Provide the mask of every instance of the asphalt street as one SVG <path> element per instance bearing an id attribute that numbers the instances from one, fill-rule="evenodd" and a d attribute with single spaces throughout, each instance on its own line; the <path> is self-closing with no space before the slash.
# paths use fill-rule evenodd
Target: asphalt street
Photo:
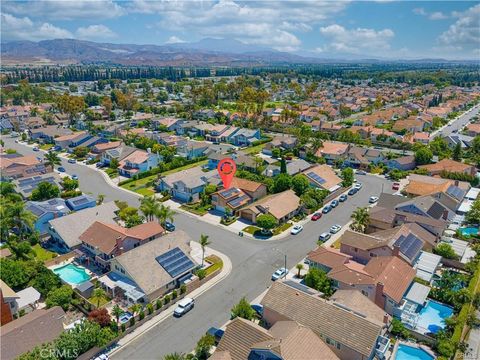
<path id="1" fill-rule="evenodd" d="M 434 133 L 432 134 L 431 138 L 439 136 L 445 137 L 459 131 L 470 122 L 471 118 L 478 114 L 480 111 L 480 105 L 476 105 L 475 107 L 459 116 L 456 120 Z"/>
<path id="2" fill-rule="evenodd" d="M 279 240 L 266 241 L 252 239 L 248 237 L 240 237 L 232 232 L 202 221 L 196 217 L 181 213 L 174 216 L 177 228 L 185 231 L 196 241 L 202 233 L 210 236 L 211 247 L 227 255 L 232 261 L 233 269 L 230 275 L 221 282 L 196 299 L 195 309 L 180 319 L 171 317 L 162 322 L 115 353 L 112 359 L 162 359 L 165 354 L 176 352 L 190 352 L 200 337 L 212 326 L 221 326 L 229 319 L 230 309 L 244 296 L 249 300 L 253 300 L 269 286 L 272 272 L 284 265 L 284 254 L 287 254 L 287 265 L 289 269 L 303 259 L 309 251 L 315 248 L 319 234 L 329 229 L 334 224 L 344 225 L 349 221 L 352 211 L 358 207 L 367 206 L 369 197 L 373 195 L 379 195 L 382 191 L 391 192 L 391 182 L 380 177 L 356 175 L 358 180 L 364 184 L 362 190 L 316 222 L 308 222 L 301 233 L 295 236 L 291 235 Z M 98 171 L 79 164 L 68 164 L 64 159 L 62 163 L 68 174 L 78 174 L 81 190 L 92 195 L 106 194 L 106 201 L 117 199 L 127 201 L 134 206 L 138 206 L 138 198 L 134 195 L 109 185 Z M 42 158 L 42 152 L 36 152 L 24 145 L 14 143 L 13 139 L 4 137 L 6 148 L 13 148 L 23 154 L 34 154 Z"/>

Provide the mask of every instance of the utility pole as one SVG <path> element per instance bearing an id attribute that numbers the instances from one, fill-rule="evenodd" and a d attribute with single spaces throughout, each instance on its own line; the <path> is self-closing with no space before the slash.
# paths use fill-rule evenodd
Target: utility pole
<path id="1" fill-rule="evenodd" d="M 284 258 L 284 268 L 287 269 L 287 256 L 285 253 Z M 284 280 L 286 278 L 287 272 L 285 272 L 284 276 Z"/>

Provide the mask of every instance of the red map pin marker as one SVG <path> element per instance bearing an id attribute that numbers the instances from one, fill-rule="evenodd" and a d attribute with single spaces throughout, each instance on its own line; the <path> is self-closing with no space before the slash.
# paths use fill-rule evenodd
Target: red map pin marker
<path id="1" fill-rule="evenodd" d="M 236 171 L 236 165 L 234 161 L 230 158 L 224 158 L 218 163 L 217 168 L 218 172 L 222 180 L 224 188 L 227 189 L 230 187 L 233 178 Z"/>

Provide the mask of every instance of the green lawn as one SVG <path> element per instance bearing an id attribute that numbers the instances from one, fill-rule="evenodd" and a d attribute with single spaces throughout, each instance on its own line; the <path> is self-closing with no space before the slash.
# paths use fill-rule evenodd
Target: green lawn
<path id="1" fill-rule="evenodd" d="M 116 169 L 106 168 L 105 171 L 107 175 L 111 178 L 114 178 L 118 176 L 118 170 Z"/>
<path id="2" fill-rule="evenodd" d="M 188 211 L 194 214 L 201 216 L 205 215 L 209 210 L 210 208 L 210 206 L 203 207 L 198 205 L 199 206 L 194 205 L 190 205 L 184 204 L 186 205 L 182 205 L 180 208 Z"/>
<path id="3" fill-rule="evenodd" d="M 141 195 L 146 196 L 151 196 L 155 194 L 155 191 L 151 188 L 141 188 L 134 191 Z"/>
<path id="4" fill-rule="evenodd" d="M 245 153 L 250 154 L 256 154 L 262 151 L 262 150 L 265 146 L 268 143 L 263 143 L 265 144 L 260 144 L 255 146 L 244 149 L 243 150 Z"/>
<path id="5" fill-rule="evenodd" d="M 273 230 L 273 235 L 277 235 L 288 229 L 292 226 L 292 223 L 284 223 Z"/>
<path id="6" fill-rule="evenodd" d="M 98 301 L 98 307 L 102 307 L 103 306 L 111 300 L 111 299 L 105 296 L 103 296 L 98 299 L 94 296 L 93 296 L 88 299 L 90 303 L 91 303 L 96 306 Z"/>
<path id="7" fill-rule="evenodd" d="M 208 159 L 206 159 L 204 160 L 190 164 L 174 169 L 164 172 L 160 175 L 164 176 L 169 175 L 174 173 L 192 168 L 199 166 L 202 166 L 208 163 Z"/>
<path id="8" fill-rule="evenodd" d="M 254 226 L 248 226 L 241 230 L 244 232 L 246 232 L 253 235 L 256 232 L 262 230 L 258 227 Z"/>
<path id="9" fill-rule="evenodd" d="M 48 150 L 53 147 L 54 147 L 54 144 L 44 144 L 39 147 L 39 148 L 43 150 Z"/>
<path id="10" fill-rule="evenodd" d="M 223 266 L 223 261 L 217 256 L 215 255 L 211 255 L 207 257 L 204 259 L 212 264 L 212 265 L 206 269 L 206 276 L 207 276 L 217 270 L 222 268 Z"/>
<path id="11" fill-rule="evenodd" d="M 35 257 L 40 261 L 44 262 L 49 260 L 57 256 L 57 254 L 55 253 L 42 248 L 40 245 L 41 244 L 37 244 L 32 247 L 32 248 L 35 253 Z"/>

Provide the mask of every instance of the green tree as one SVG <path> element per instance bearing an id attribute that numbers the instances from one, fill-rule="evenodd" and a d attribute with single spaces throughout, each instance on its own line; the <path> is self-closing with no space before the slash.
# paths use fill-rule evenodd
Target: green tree
<path id="1" fill-rule="evenodd" d="M 119 163 L 118 159 L 114 158 L 110 160 L 109 167 L 111 169 L 117 169 L 119 167 Z"/>
<path id="2" fill-rule="evenodd" d="M 470 210 L 467 212 L 466 217 L 467 222 L 471 224 L 480 224 L 480 197 L 474 201 Z"/>
<path id="3" fill-rule="evenodd" d="M 140 304 L 133 304 L 129 309 L 132 313 L 133 317 L 135 317 L 135 316 L 142 308 Z"/>
<path id="4" fill-rule="evenodd" d="M 46 297 L 50 291 L 57 288 L 61 286 L 61 281 L 58 275 L 57 275 L 52 271 L 44 266 L 44 265 L 36 261 L 34 278 L 31 281 L 31 285 L 41 293 L 43 297 Z"/>
<path id="5" fill-rule="evenodd" d="M 363 207 L 362 208 L 358 208 L 351 214 L 352 222 L 350 225 L 350 228 L 355 231 L 361 232 L 365 232 L 365 231 L 369 224 L 370 220 L 368 209 L 369 208 Z"/>
<path id="6" fill-rule="evenodd" d="M 67 285 L 64 285 L 59 288 L 51 290 L 48 294 L 46 298 L 46 304 L 48 309 L 54 306 L 60 306 L 66 311 L 69 307 L 72 299 L 73 291 L 71 287 Z"/>
<path id="7" fill-rule="evenodd" d="M 98 287 L 93 290 L 92 296 L 94 299 L 95 297 L 97 309 L 100 305 L 100 303 L 102 299 L 106 297 L 106 292 L 102 288 Z"/>
<path id="8" fill-rule="evenodd" d="M 125 226 L 128 228 L 131 228 L 136 226 L 142 224 L 144 219 L 140 215 L 136 214 L 134 214 L 132 215 L 127 217 L 125 222 Z"/>
<path id="9" fill-rule="evenodd" d="M 78 188 L 79 184 L 79 181 L 71 178 L 69 177 L 64 177 L 61 184 L 63 189 L 66 191 L 72 191 Z"/>
<path id="10" fill-rule="evenodd" d="M 278 148 L 273 148 L 271 152 L 272 152 L 272 157 L 275 158 L 279 158 L 281 155 L 281 150 Z"/>
<path id="11" fill-rule="evenodd" d="M 159 210 L 159 204 L 155 197 L 151 196 L 144 196 L 141 201 L 140 209 L 148 221 L 152 221 Z"/>
<path id="12" fill-rule="evenodd" d="M 205 334 L 207 335 L 202 336 L 197 343 L 195 350 L 195 356 L 197 360 L 205 360 L 209 358 L 211 354 L 211 350 L 212 348 L 215 344 L 215 337 L 209 334 Z"/>
<path id="13" fill-rule="evenodd" d="M 37 188 L 32 191 L 30 199 L 34 201 L 42 201 L 47 200 L 58 197 L 60 193 L 60 190 L 57 185 L 47 182 L 41 182 L 37 187 Z"/>
<path id="14" fill-rule="evenodd" d="M 255 318 L 256 314 L 255 310 L 254 310 L 246 299 L 245 297 L 242 297 L 238 304 L 237 304 L 232 308 L 231 313 L 231 318 L 233 319 L 237 317 L 239 317 L 243 318 L 247 320 L 251 320 Z"/>
<path id="15" fill-rule="evenodd" d="M 173 222 L 174 220 L 174 215 L 177 213 L 169 207 L 165 205 L 161 204 L 156 213 L 156 216 L 160 224 L 161 224 L 164 228 L 167 221 Z"/>
<path id="16" fill-rule="evenodd" d="M 23 241 L 19 243 L 14 241 L 10 241 L 9 244 L 10 250 L 11 248 L 12 253 L 17 260 L 25 260 L 29 259 L 35 254 L 31 246 L 27 241 Z"/>
<path id="17" fill-rule="evenodd" d="M 2 218 L 2 224 L 8 224 L 12 228 L 16 228 L 18 231 L 20 239 L 23 240 L 26 232 L 32 233 L 36 219 L 35 215 L 31 212 L 25 209 L 25 202 L 16 202 L 8 207 L 5 213 L 6 217 Z"/>
<path id="18" fill-rule="evenodd" d="M 291 188 L 292 183 L 292 179 L 291 176 L 285 173 L 282 173 L 275 177 L 274 182 L 273 188 L 273 192 L 276 193 L 282 192 Z"/>
<path id="19" fill-rule="evenodd" d="M 277 222 L 276 218 L 269 214 L 262 214 L 256 217 L 256 224 L 265 232 L 274 228 L 277 226 Z"/>
<path id="20" fill-rule="evenodd" d="M 81 146 L 79 146 L 75 148 L 73 152 L 76 157 L 79 158 L 83 158 L 89 153 L 89 149 L 87 147 Z"/>
<path id="21" fill-rule="evenodd" d="M 433 249 L 434 253 L 443 257 L 443 258 L 450 259 L 457 259 L 458 257 L 450 244 L 446 243 L 439 243 L 436 248 Z"/>
<path id="22" fill-rule="evenodd" d="M 207 235 L 202 234 L 199 242 L 201 246 L 202 250 L 202 268 L 204 264 L 205 251 L 205 248 L 211 243 L 209 240 L 209 236 Z"/>
<path id="23" fill-rule="evenodd" d="M 138 209 L 134 207 L 128 206 L 120 210 L 119 215 L 119 216 L 122 220 L 126 221 L 128 217 L 135 215 L 138 215 Z"/>
<path id="24" fill-rule="evenodd" d="M 325 272 L 315 267 L 311 267 L 306 275 L 304 279 L 305 284 L 310 287 L 315 289 L 323 293 L 327 298 L 333 294 L 332 281 L 327 276 Z"/>
<path id="25" fill-rule="evenodd" d="M 297 278 L 300 278 L 301 274 L 301 272 L 304 268 L 304 265 L 302 263 L 298 263 L 296 266 L 297 272 Z"/>
<path id="26" fill-rule="evenodd" d="M 400 320 L 393 318 L 391 324 L 392 328 L 391 329 L 391 333 L 394 335 L 399 336 L 403 338 L 408 338 L 409 336 L 409 332 L 404 325 Z"/>
<path id="27" fill-rule="evenodd" d="M 1 259 L 0 262 L 1 267 L 0 278 L 10 287 L 15 289 L 24 288 L 30 280 L 29 272 L 26 266 L 26 263 L 9 259 Z"/>
<path id="28" fill-rule="evenodd" d="M 172 353 L 164 356 L 163 360 L 187 360 L 184 354 L 180 353 Z"/>
<path id="29" fill-rule="evenodd" d="M 53 171 L 55 165 L 61 165 L 61 160 L 56 152 L 50 151 L 51 152 L 47 152 L 44 156 L 44 160 L 45 158 L 44 164 L 46 167 L 51 166 Z"/>
<path id="30" fill-rule="evenodd" d="M 103 194 L 98 194 L 96 203 L 98 204 L 96 205 L 100 205 L 103 204 L 103 203 L 105 199 L 105 195 Z"/>
<path id="31" fill-rule="evenodd" d="M 342 180 L 342 184 L 344 187 L 348 187 L 352 185 L 354 181 L 354 173 L 352 168 L 348 168 L 348 167 L 342 170 L 341 176 L 343 181 Z"/>
<path id="32" fill-rule="evenodd" d="M 281 158 L 280 169 L 280 173 L 282 174 L 286 174 L 287 172 L 287 170 L 286 161 L 284 157 Z"/>
<path id="33" fill-rule="evenodd" d="M 112 315 L 115 317 L 117 325 L 119 324 L 119 320 L 120 316 L 124 313 L 123 309 L 117 304 L 116 303 L 112 309 Z"/>
<path id="34" fill-rule="evenodd" d="M 462 148 L 460 142 L 458 142 L 455 147 L 453 151 L 452 158 L 457 161 L 461 161 L 461 160 L 463 156 L 462 152 Z"/>
<path id="35" fill-rule="evenodd" d="M 303 175 L 301 174 L 297 174 L 299 175 L 295 175 L 292 179 L 292 188 L 295 192 L 297 196 L 300 196 L 305 193 L 305 192 L 309 187 L 309 182 L 307 178 Z"/>
<path id="36" fill-rule="evenodd" d="M 415 154 L 415 160 L 417 165 L 423 165 L 431 163 L 431 162 L 433 158 L 433 154 L 431 150 L 426 147 L 422 147 L 416 151 Z"/>

